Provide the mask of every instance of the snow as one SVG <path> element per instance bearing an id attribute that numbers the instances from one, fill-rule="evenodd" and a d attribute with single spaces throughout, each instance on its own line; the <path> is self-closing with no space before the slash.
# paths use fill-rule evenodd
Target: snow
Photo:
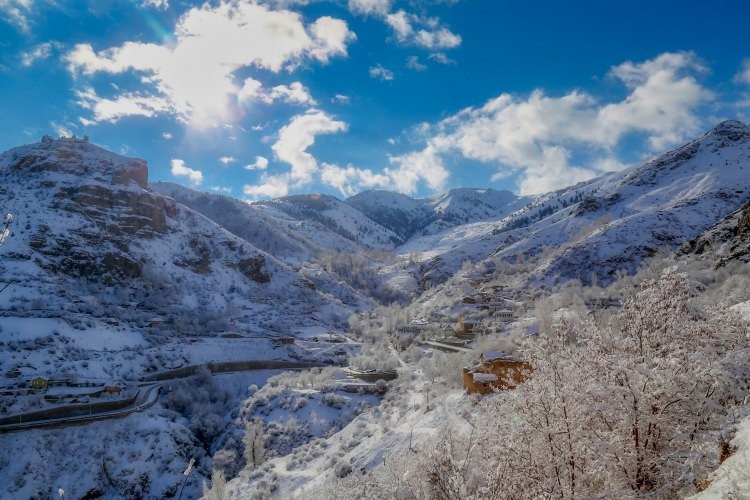
<path id="1" fill-rule="evenodd" d="M 750 300 L 745 302 L 739 303 L 735 305 L 730 307 L 730 309 L 734 310 L 741 314 L 746 319 L 750 320 Z"/>
<path id="2" fill-rule="evenodd" d="M 482 354 L 484 355 L 483 356 L 484 360 L 488 362 L 500 359 L 506 356 L 505 354 L 499 351 L 487 351 Z"/>
<path id="3" fill-rule="evenodd" d="M 0 201 L 1 214 L 14 213 L 10 236 L 2 243 L 2 283 L 13 282 L 0 296 L 0 374 L 18 369 L 21 378 L 2 380 L 4 386 L 36 376 L 71 376 L 101 380 L 133 380 L 149 373 L 209 362 L 278 359 L 342 360 L 340 353 L 357 354 L 361 344 L 325 342 L 329 331 L 344 331 L 349 314 L 368 310 L 376 302 L 330 272 L 317 259 L 336 250 L 364 256 L 383 281 L 408 295 L 423 293 L 413 308 L 428 318 L 434 310 L 455 317 L 461 297 L 475 293 L 467 283 L 491 278 L 496 266 L 532 263 L 520 275 L 503 274 L 503 285 L 523 291 L 516 299 L 526 300 L 527 286 L 552 285 L 572 278 L 590 279 L 593 270 L 606 282 L 622 269 L 632 272 L 662 244 L 673 248 L 694 237 L 750 198 L 750 179 L 742 169 L 750 157 L 750 136 L 744 126 L 721 124 L 695 142 L 650 162 L 532 199 L 489 189 L 458 189 L 420 199 L 379 191 L 364 193 L 343 201 L 328 196 L 308 195 L 250 204 L 159 182 L 146 189 L 137 182 L 116 183 L 115 178 L 146 163 L 112 154 L 84 141 L 65 140 L 28 145 L 0 154 L 0 187 L 13 186 Z M 390 453 L 411 453 L 442 425 L 465 426 L 470 403 L 461 391 L 445 391 L 425 402 L 425 382 L 416 378 L 397 401 L 377 407 L 377 397 L 290 387 L 275 399 L 307 402 L 297 412 L 276 404 L 263 417 L 287 429 L 295 419 L 309 423 L 315 441 L 300 446 L 296 456 L 274 457 L 265 469 L 232 481 L 234 491 L 247 495 L 262 479 L 277 474 L 278 496 L 303 495 L 304 489 L 331 479 L 340 462 L 370 469 Z M 46 496 L 58 482 L 72 496 L 82 497 L 100 475 L 101 463 L 73 467 L 82 455 L 118 454 L 107 464 L 136 484 L 140 474 L 166 471 L 151 484 L 148 494 L 164 497 L 189 460 L 187 449 L 200 449 L 184 420 L 159 407 L 118 422 L 102 422 L 81 428 L 31 432 L 0 437 L 1 497 Z M 738 453 L 716 472 L 717 499 L 735 487 L 748 488 L 740 469 L 750 461 L 750 425 L 743 421 L 737 432 Z M 141 266 L 138 276 L 109 276 L 110 282 L 65 268 L 71 255 L 93 257 L 97 272 L 105 254 L 126 257 Z M 146 216 L 127 204 L 109 208 L 76 200 L 69 194 L 90 188 L 115 200 L 136 196 L 155 213 Z M 256 281 L 241 272 L 237 263 L 249 258 L 260 260 L 268 282 Z M 122 233 L 126 224 L 164 215 L 164 228 Z M 274 337 L 297 337 L 296 345 L 277 346 Z M 226 376 L 219 380 L 239 392 L 243 383 Z M 22 485 L 25 467 L 40 476 Z M 750 301 L 733 307 L 750 318 Z M 18 166 L 23 158 L 34 158 L 33 169 Z M 224 333 L 238 333 L 241 338 L 220 338 Z M 25 435 L 35 451 L 25 452 Z M 13 464 L 11 457 L 25 454 L 22 461 Z M 51 462 L 52 472 L 39 465 Z"/>
<path id="4" fill-rule="evenodd" d="M 730 444 L 735 450 L 733 454 L 722 463 L 719 467 L 709 478 L 711 482 L 707 489 L 696 495 L 689 497 L 694 500 L 721 500 L 733 498 L 747 498 L 750 494 L 750 417 L 745 417 L 737 426 L 736 433 Z"/>

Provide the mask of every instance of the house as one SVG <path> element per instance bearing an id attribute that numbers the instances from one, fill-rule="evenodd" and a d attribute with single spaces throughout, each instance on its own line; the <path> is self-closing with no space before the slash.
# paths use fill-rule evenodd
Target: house
<path id="1" fill-rule="evenodd" d="M 166 321 L 165 319 L 156 317 L 148 320 L 148 327 L 151 328 L 159 327 L 163 325 Z"/>
<path id="2" fill-rule="evenodd" d="M 31 388 L 39 390 L 43 389 L 47 389 L 49 384 L 48 380 L 43 377 L 39 376 L 34 378 L 30 381 Z"/>
<path id="3" fill-rule="evenodd" d="M 473 368 L 463 368 L 463 375 L 464 387 L 468 393 L 486 394 L 502 390 L 511 389 L 522 383 L 532 370 L 531 365 L 527 362 L 508 356 L 498 351 L 491 351 L 480 354 L 479 365 Z"/>
<path id="4" fill-rule="evenodd" d="M 495 310 L 494 315 L 497 320 L 502 321 L 511 321 L 514 319 L 515 315 L 512 310 L 504 309 Z"/>

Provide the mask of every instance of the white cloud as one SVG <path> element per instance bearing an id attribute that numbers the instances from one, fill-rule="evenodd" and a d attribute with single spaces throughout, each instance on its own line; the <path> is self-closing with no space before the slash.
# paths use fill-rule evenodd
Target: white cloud
<path id="1" fill-rule="evenodd" d="M 167 112 L 170 108 L 170 103 L 163 98 L 156 96 L 146 96 L 135 93 L 124 93 L 113 99 L 100 98 L 91 87 L 87 87 L 76 92 L 78 99 L 77 103 L 85 109 L 92 111 L 92 120 L 81 118 L 80 121 L 85 125 L 91 125 L 97 122 L 115 122 L 126 116 L 140 116 L 151 117 L 161 112 Z"/>
<path id="2" fill-rule="evenodd" d="M 627 62 L 612 69 L 611 75 L 623 81 L 632 93 L 622 102 L 607 105 L 599 112 L 599 121 L 602 133 L 609 136 L 604 141 L 616 142 L 620 136 L 629 131 L 644 131 L 650 134 L 649 143 L 653 151 L 659 151 L 682 140 L 698 132 L 701 128 L 698 117 L 694 112 L 694 106 L 714 98 L 713 93 L 702 87 L 688 71 L 703 73 L 707 71 L 692 52 L 681 52 L 677 53 L 666 53 L 640 64 Z"/>
<path id="3" fill-rule="evenodd" d="M 414 31 L 411 20 L 411 16 L 403 10 L 398 10 L 397 12 L 387 15 L 385 19 L 386 24 L 393 30 L 397 38 L 401 42 L 406 42 L 413 33 Z"/>
<path id="4" fill-rule="evenodd" d="M 169 7 L 169 0 L 142 0 L 142 5 L 145 6 L 153 7 L 160 10 L 167 10 Z"/>
<path id="5" fill-rule="evenodd" d="M 346 105 L 350 104 L 351 100 L 349 96 L 341 94 L 336 94 L 331 100 L 332 102 L 344 105 Z"/>
<path id="6" fill-rule="evenodd" d="M 502 94 L 477 108 L 467 108 L 435 125 L 423 128 L 427 144 L 423 150 L 391 158 L 392 163 L 398 166 L 401 174 L 388 173 L 398 182 L 399 190 L 410 192 L 419 181 L 433 182 L 444 169 L 441 162 L 444 156 L 457 153 L 465 158 L 496 165 L 499 171 L 495 178 L 520 173 L 519 186 L 522 194 L 540 193 L 565 186 L 622 166 L 613 149 L 625 136 L 636 133 L 646 135 L 645 147 L 649 152 L 657 152 L 680 143 L 699 132 L 701 125 L 697 112 L 699 107 L 713 98 L 713 94 L 699 84 L 693 75 L 705 71 L 693 53 L 667 53 L 642 63 L 628 62 L 612 68 L 610 75 L 625 84 L 628 94 L 623 100 L 606 104 L 583 92 L 574 91 L 560 97 L 551 97 L 538 90 L 525 97 Z M 585 168 L 570 163 L 575 154 L 591 157 L 591 168 Z"/>
<path id="7" fill-rule="evenodd" d="M 173 137 L 173 135 L 172 134 L 168 132 L 165 132 L 161 134 L 163 138 L 167 140 L 171 140 Z"/>
<path id="8" fill-rule="evenodd" d="M 412 45 L 431 50 L 451 49 L 460 45 L 462 41 L 461 36 L 454 33 L 447 28 L 440 25 L 440 21 L 436 18 L 423 17 L 408 13 L 403 10 L 399 10 L 384 17 L 386 24 L 392 29 L 397 40 L 402 44 Z"/>
<path id="9" fill-rule="evenodd" d="M 348 0 L 348 10 L 354 14 L 365 15 L 370 15 L 382 17 L 387 15 L 390 10 L 392 2 L 391 0 Z"/>
<path id="10" fill-rule="evenodd" d="M 352 196 L 363 189 L 382 188 L 388 188 L 391 184 L 391 180 L 386 174 L 377 174 L 368 169 L 360 169 L 350 165 L 346 167 L 341 167 L 331 164 L 323 163 L 321 171 L 321 179 L 324 183 L 337 189 L 345 196 Z"/>
<path id="11" fill-rule="evenodd" d="M 174 113 L 185 121 L 197 126 L 209 126 L 226 122 L 232 119 L 231 103 L 233 99 L 253 97 L 257 86 L 246 79 L 240 87 L 235 80 L 234 73 L 241 68 L 259 68 L 275 72 L 294 68 L 307 58 L 325 63 L 333 56 L 346 56 L 348 43 L 355 38 L 344 21 L 325 16 L 306 26 L 300 14 L 286 10 L 274 10 L 249 0 L 223 1 L 216 7 L 207 4 L 191 9 L 180 18 L 176 26 L 174 39 L 162 45 L 129 41 L 120 46 L 97 52 L 88 44 L 79 44 L 65 56 L 72 74 L 89 76 L 98 73 L 119 74 L 133 71 L 149 89 L 137 94 L 123 92 L 119 97 L 130 101 L 134 95 L 160 99 L 166 103 L 158 111 Z M 136 114 L 143 115 L 143 106 L 132 107 Z"/>
<path id="12" fill-rule="evenodd" d="M 240 89 L 237 93 L 237 97 L 238 101 L 242 102 L 247 101 L 252 101 L 259 98 L 262 100 L 263 93 L 262 92 L 262 83 L 259 81 L 252 78 L 246 78 L 243 83 L 242 87 Z"/>
<path id="13" fill-rule="evenodd" d="M 177 177 L 185 177 L 194 185 L 200 185 L 203 181 L 203 175 L 201 171 L 190 168 L 186 166 L 184 161 L 180 159 L 171 159 L 171 174 Z"/>
<path id="14" fill-rule="evenodd" d="M 28 32 L 30 28 L 28 17 L 32 11 L 33 0 L 0 0 L 0 18 L 1 18 L 17 27 L 21 32 Z"/>
<path id="15" fill-rule="evenodd" d="M 255 160 L 256 161 L 252 163 L 245 166 L 244 168 L 248 170 L 266 170 L 269 163 L 268 159 L 262 156 L 256 156 Z"/>
<path id="16" fill-rule="evenodd" d="M 237 159 L 231 156 L 221 156 L 218 161 L 221 163 L 225 166 L 226 166 L 231 163 L 233 163 L 237 161 Z"/>
<path id="17" fill-rule="evenodd" d="M 369 73 L 370 77 L 375 79 L 379 79 L 383 81 L 390 81 L 394 80 L 394 74 L 391 70 L 384 68 L 382 65 L 378 64 L 369 68 Z"/>
<path id="18" fill-rule="evenodd" d="M 404 193 L 415 193 L 420 182 L 426 183 L 431 189 L 436 190 L 443 189 L 450 174 L 444 165 L 439 153 L 433 146 L 428 145 L 425 149 L 399 156 L 392 156 L 389 161 L 397 168 L 386 168 L 385 173 L 391 180 L 392 186 L 397 190 Z"/>
<path id="19" fill-rule="evenodd" d="M 417 31 L 414 37 L 414 43 L 419 46 L 429 49 L 447 49 L 454 48 L 460 45 L 462 41 L 462 39 L 460 35 L 455 34 L 446 28 L 440 28 L 433 31 L 424 29 Z"/>
<path id="20" fill-rule="evenodd" d="M 743 84 L 750 85 L 750 59 L 744 59 L 740 71 L 735 75 L 734 80 L 735 82 Z"/>
<path id="21" fill-rule="evenodd" d="M 440 64 L 448 65 L 452 65 L 456 64 L 456 61 L 452 60 L 446 54 L 442 52 L 436 52 L 429 55 L 428 58 Z"/>
<path id="22" fill-rule="evenodd" d="M 45 60 L 51 56 L 53 49 L 59 49 L 62 45 L 58 42 L 45 42 L 37 45 L 30 50 L 20 54 L 21 66 L 28 67 L 39 61 Z"/>
<path id="23" fill-rule="evenodd" d="M 222 193 L 227 194 L 231 194 L 232 190 L 232 188 L 231 187 L 221 186 L 212 186 L 208 189 L 214 192 Z"/>
<path id="24" fill-rule="evenodd" d="M 272 148 L 278 159 L 291 165 L 291 169 L 288 180 L 293 182 L 297 185 L 304 185 L 311 182 L 314 174 L 319 170 L 317 160 L 306 150 L 314 144 L 317 135 L 335 133 L 347 130 L 347 124 L 341 121 L 336 121 L 322 111 L 313 109 L 304 114 L 294 116 L 289 123 L 280 130 L 277 142 L 273 144 Z"/>
<path id="25" fill-rule="evenodd" d="M 427 70 L 427 66 L 419 61 L 418 56 L 408 56 L 407 59 L 406 66 L 410 69 L 417 71 L 423 71 Z"/>
<path id="26" fill-rule="evenodd" d="M 61 124 L 57 122 L 53 121 L 49 123 L 55 134 L 60 137 L 72 137 L 74 134 L 71 128 L 75 125 L 69 124 Z"/>
<path id="27" fill-rule="evenodd" d="M 261 178 L 261 183 L 256 185 L 245 185 L 243 189 L 244 194 L 254 199 L 263 198 L 276 198 L 286 196 L 289 192 L 290 179 L 288 174 L 277 175 L 276 176 L 264 174 Z"/>
<path id="28" fill-rule="evenodd" d="M 288 86 L 284 85 L 275 86 L 267 93 L 261 99 L 269 103 L 279 100 L 290 103 L 313 106 L 317 104 L 310 94 L 308 89 L 299 82 L 294 82 Z"/>

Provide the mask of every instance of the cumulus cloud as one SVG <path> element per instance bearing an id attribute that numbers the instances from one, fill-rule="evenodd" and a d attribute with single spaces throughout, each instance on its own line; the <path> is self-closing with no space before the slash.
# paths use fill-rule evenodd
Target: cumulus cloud
<path id="1" fill-rule="evenodd" d="M 347 44 L 355 38 L 344 21 L 325 16 L 306 25 L 300 14 L 286 10 L 275 10 L 249 0 L 223 1 L 217 6 L 205 5 L 190 10 L 178 20 L 173 39 L 162 44 L 130 42 L 98 52 L 89 44 L 79 44 L 65 56 L 72 73 L 77 76 L 90 76 L 98 73 L 119 74 L 131 72 L 139 76 L 146 89 L 140 90 L 142 98 L 158 98 L 167 105 L 159 107 L 158 112 L 169 112 L 196 126 L 207 126 L 232 120 L 232 100 L 254 97 L 259 89 L 251 78 L 238 85 L 233 74 L 241 68 L 258 68 L 276 72 L 293 69 L 306 59 L 327 63 L 331 57 L 347 55 Z M 122 92 L 118 97 L 129 101 L 138 94 Z M 132 107 L 136 114 L 143 115 L 144 106 L 140 104 Z"/>
<path id="2" fill-rule="evenodd" d="M 379 64 L 376 65 L 369 68 L 369 73 L 370 77 L 375 79 L 379 79 L 383 81 L 392 81 L 395 77 L 393 72 Z"/>
<path id="3" fill-rule="evenodd" d="M 383 170 L 391 181 L 393 188 L 401 192 L 410 194 L 416 192 L 420 183 L 425 183 L 433 190 L 443 189 L 449 177 L 449 172 L 443 162 L 438 150 L 433 145 L 429 145 L 421 151 L 413 152 L 398 156 L 391 156 L 390 161 L 394 167 Z"/>
<path id="4" fill-rule="evenodd" d="M 268 159 L 262 156 L 256 156 L 255 161 L 252 163 L 245 166 L 244 168 L 248 170 L 266 170 L 269 163 Z"/>
<path id="5" fill-rule="evenodd" d="M 164 132 L 161 134 L 163 138 L 167 140 L 171 140 L 173 137 L 174 136 L 170 133 L 168 132 Z"/>
<path id="6" fill-rule="evenodd" d="M 298 185 L 304 185 L 312 182 L 314 174 L 318 171 L 318 161 L 306 150 L 314 144 L 317 136 L 323 134 L 329 134 L 346 131 L 348 125 L 344 122 L 335 120 L 323 111 L 313 109 L 306 113 L 294 116 L 289 123 L 280 130 L 277 142 L 273 144 L 272 149 L 280 161 L 287 163 L 292 166 L 288 179 Z"/>
<path id="7" fill-rule="evenodd" d="M 264 173 L 259 184 L 251 185 L 249 184 L 244 186 L 243 191 L 245 195 L 253 199 L 266 198 L 276 198 L 285 196 L 289 193 L 290 177 L 288 174 L 274 175 L 268 175 Z"/>
<path id="8" fill-rule="evenodd" d="M 92 112 L 92 119 L 80 118 L 81 123 L 89 125 L 99 122 L 115 122 L 126 116 L 137 116 L 152 117 L 161 112 L 167 112 L 170 108 L 170 103 L 164 98 L 157 96 L 126 92 L 119 95 L 114 99 L 101 98 L 90 86 L 76 92 L 77 102 L 80 106 Z"/>
<path id="9" fill-rule="evenodd" d="M 392 164 L 398 167 L 399 173 L 391 176 L 397 181 L 400 190 L 409 192 L 421 181 L 436 183 L 436 179 L 448 178 L 442 159 L 447 155 L 456 154 L 472 160 L 495 165 L 498 169 L 497 178 L 519 173 L 519 187 L 522 194 L 541 193 L 580 181 L 621 166 L 614 153 L 615 146 L 627 135 L 644 134 L 646 152 L 658 152 L 669 146 L 674 146 L 699 132 L 701 125 L 697 111 L 700 106 L 713 98 L 713 94 L 698 83 L 694 75 L 706 71 L 694 54 L 686 52 L 664 54 L 642 63 L 627 62 L 612 68 L 610 76 L 624 84 L 628 92 L 625 98 L 617 102 L 603 103 L 587 93 L 575 91 L 559 97 L 549 96 L 539 89 L 526 97 L 504 94 L 489 100 L 483 106 L 467 108 L 423 130 L 427 146 L 422 150 L 391 158 Z M 588 155 L 593 162 L 586 168 L 571 163 L 575 153 Z"/>
<path id="10" fill-rule="evenodd" d="M 310 94 L 308 89 L 299 82 L 294 82 L 288 86 L 284 85 L 279 85 L 272 88 L 260 98 L 266 102 L 270 103 L 278 100 L 289 103 L 313 106 L 317 104 Z"/>
<path id="11" fill-rule="evenodd" d="M 345 196 L 352 196 L 363 189 L 384 188 L 390 187 L 392 183 L 388 175 L 375 173 L 371 170 L 357 168 L 351 165 L 343 168 L 333 164 L 323 163 L 321 170 L 321 179 L 324 183 L 337 189 Z"/>
<path id="12" fill-rule="evenodd" d="M 224 165 L 225 166 L 226 166 L 237 161 L 237 159 L 231 156 L 221 156 L 218 161 Z"/>
<path id="13" fill-rule="evenodd" d="M 385 16 L 385 23 L 392 29 L 397 40 L 401 43 L 420 47 L 431 50 L 453 49 L 462 43 L 461 36 L 440 25 L 440 21 L 435 18 L 423 17 L 408 13 L 402 9 Z"/>
<path id="14" fill-rule="evenodd" d="M 411 19 L 412 17 L 403 10 L 399 10 L 387 15 L 385 19 L 386 24 L 392 29 L 397 39 L 402 42 L 406 42 L 414 32 Z"/>
<path id="15" fill-rule="evenodd" d="M 185 177 L 194 185 L 200 185 L 203 181 L 203 174 L 201 171 L 187 167 L 182 159 L 171 159 L 171 174 L 177 177 Z"/>

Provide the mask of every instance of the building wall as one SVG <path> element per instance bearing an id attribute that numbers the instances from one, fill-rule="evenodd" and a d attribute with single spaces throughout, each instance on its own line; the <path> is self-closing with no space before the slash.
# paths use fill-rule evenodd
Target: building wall
<path id="1" fill-rule="evenodd" d="M 486 362 L 476 369 L 464 368 L 463 374 L 464 388 L 470 393 L 488 394 L 497 390 L 502 390 L 511 389 L 522 383 L 532 370 L 531 365 L 527 362 L 511 360 L 494 360 L 496 361 Z M 475 382 L 472 375 L 477 372 L 482 373 L 491 373 L 497 375 L 497 381 L 489 382 Z"/>

